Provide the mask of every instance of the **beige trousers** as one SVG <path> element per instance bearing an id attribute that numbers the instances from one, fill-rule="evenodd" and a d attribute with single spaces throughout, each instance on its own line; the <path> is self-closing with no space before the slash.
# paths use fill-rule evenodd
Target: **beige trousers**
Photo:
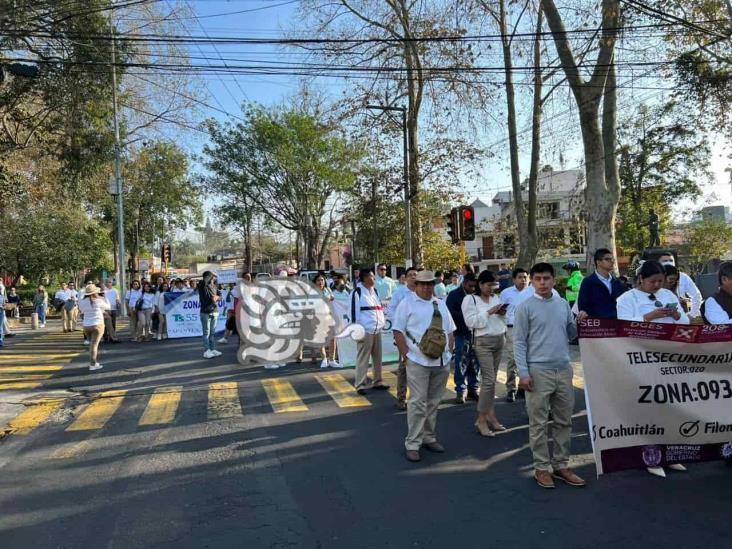
<path id="1" fill-rule="evenodd" d="M 512 333 L 513 328 L 508 326 L 506 334 L 506 340 L 503 354 L 507 357 L 506 370 L 507 375 L 506 386 L 506 390 L 509 391 L 516 390 L 518 382 L 518 368 L 515 362 Z"/>
<path id="2" fill-rule="evenodd" d="M 152 322 L 152 309 L 147 309 L 143 310 L 137 311 L 137 338 L 149 338 L 151 334 Z"/>
<path id="3" fill-rule="evenodd" d="M 407 407 L 408 434 L 405 440 L 405 449 L 410 450 L 419 450 L 422 444 L 436 442 L 436 424 L 438 408 L 444 394 L 450 370 L 450 364 L 437 367 L 424 367 L 408 359 L 406 360 L 407 380 L 410 395 Z"/>
<path id="4" fill-rule="evenodd" d="M 367 377 L 370 358 L 373 366 L 373 385 L 378 385 L 382 384 L 382 352 L 381 333 L 375 334 L 366 334 L 363 339 L 357 342 L 357 362 L 355 374 L 355 385 L 356 389 L 364 388 L 367 384 Z"/>
<path id="5" fill-rule="evenodd" d="M 529 441 L 535 469 L 548 471 L 567 468 L 570 455 L 570 441 L 572 426 L 572 416 L 574 405 L 573 371 L 571 367 L 558 370 L 554 369 L 550 370 L 532 369 L 530 373 L 533 383 L 533 391 L 526 391 L 526 404 L 529 421 Z M 551 410 L 552 416 L 551 436 L 553 443 L 553 458 L 549 452 L 549 422 L 548 417 Z"/>
<path id="6" fill-rule="evenodd" d="M 104 324 L 97 325 L 99 326 L 85 327 L 83 329 L 85 338 L 89 341 L 90 365 L 94 365 L 97 361 L 99 344 L 104 334 Z"/>
<path id="7" fill-rule="evenodd" d="M 62 315 L 63 331 L 68 332 L 73 331 L 73 310 L 71 311 L 67 310 L 64 306 L 61 310 Z"/>
<path id="8" fill-rule="evenodd" d="M 474 345 L 476 356 L 480 365 L 481 379 L 480 393 L 477 408 L 479 413 L 491 413 L 494 409 L 496 376 L 498 371 L 505 339 L 504 335 L 496 336 L 485 335 L 476 337 Z"/>

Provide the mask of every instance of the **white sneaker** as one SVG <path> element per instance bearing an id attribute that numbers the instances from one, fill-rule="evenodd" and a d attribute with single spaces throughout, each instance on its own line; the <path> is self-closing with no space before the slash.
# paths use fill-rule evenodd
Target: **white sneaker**
<path id="1" fill-rule="evenodd" d="M 327 368 L 329 367 L 329 363 L 327 359 L 324 359 L 321 361 L 320 368 Z"/>
<path id="2" fill-rule="evenodd" d="M 266 369 L 276 369 L 280 368 L 280 364 L 273 363 L 271 364 L 265 364 L 264 367 Z"/>
<path id="3" fill-rule="evenodd" d="M 40 328 L 44 328 L 47 326 L 45 325 L 47 324 L 43 323 L 39 325 Z"/>
<path id="4" fill-rule="evenodd" d="M 220 343 L 224 344 L 228 342 L 227 338 L 225 337 L 223 337 L 216 341 L 219 343 Z"/>
<path id="5" fill-rule="evenodd" d="M 335 360 L 332 360 L 328 362 L 328 363 L 331 368 L 341 368 L 343 367 L 339 362 Z"/>
<path id="6" fill-rule="evenodd" d="M 89 366 L 89 371 L 93 371 L 102 369 L 103 367 L 101 364 L 97 363 L 94 364 Z"/>
<path id="7" fill-rule="evenodd" d="M 162 340 L 162 334 L 158 334 L 157 336 L 157 340 L 160 341 Z"/>
<path id="8" fill-rule="evenodd" d="M 678 464 L 672 464 L 668 465 L 668 468 L 672 470 L 681 472 L 685 472 L 688 470 L 687 469 L 684 465 L 680 464 L 676 463 Z"/>
<path id="9" fill-rule="evenodd" d="M 663 468 L 664 467 L 648 467 L 647 470 L 650 474 L 663 478 L 667 477 L 666 476 L 665 472 Z"/>
<path id="10" fill-rule="evenodd" d="M 211 351 L 207 350 L 206 350 L 203 355 L 203 358 L 209 359 L 214 357 L 215 356 Z"/>
<path id="11" fill-rule="evenodd" d="M 86 340 L 84 340 L 84 345 L 88 345 L 90 344 L 89 340 L 84 339 Z"/>
<path id="12" fill-rule="evenodd" d="M 211 352 L 214 357 L 217 357 L 222 355 L 222 353 L 220 351 L 216 350 L 212 350 Z"/>

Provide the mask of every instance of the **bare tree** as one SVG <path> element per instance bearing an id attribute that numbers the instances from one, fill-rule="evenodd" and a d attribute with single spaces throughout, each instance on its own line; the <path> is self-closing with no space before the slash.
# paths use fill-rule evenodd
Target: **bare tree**
<path id="1" fill-rule="evenodd" d="M 543 0 L 548 24 L 551 30 L 562 67 L 569 83 L 578 107 L 584 152 L 587 186 L 586 190 L 587 236 L 588 253 L 604 246 L 615 251 L 615 218 L 620 196 L 620 186 L 617 174 L 616 145 L 616 77 L 614 65 L 615 45 L 621 23 L 619 0 L 601 0 L 602 23 L 597 60 L 589 78 L 583 78 L 562 18 L 553 0 Z"/>

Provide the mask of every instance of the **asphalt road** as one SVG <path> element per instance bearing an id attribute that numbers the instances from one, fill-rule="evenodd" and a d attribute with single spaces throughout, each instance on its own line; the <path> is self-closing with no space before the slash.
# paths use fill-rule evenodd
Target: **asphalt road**
<path id="1" fill-rule="evenodd" d="M 631 547 L 730 547 L 728 505 L 732 491 L 732 470 L 719 463 L 700 464 L 662 480 L 637 470 L 595 478 L 582 394 L 578 388 L 573 443 L 576 471 L 588 480 L 588 486 L 580 489 L 563 485 L 552 491 L 540 490 L 532 480 L 524 404 L 498 402 L 498 415 L 509 430 L 493 438 L 484 439 L 473 432 L 474 406 L 451 404 L 448 392 L 438 420 L 438 435 L 448 451 L 442 455 L 423 453 L 423 462 L 411 465 L 403 457 L 406 414 L 396 410 L 390 392 L 372 393 L 361 399 L 344 387 L 340 376 L 352 382 L 353 371 L 327 371 L 332 377 L 308 363 L 275 370 L 237 365 L 232 342 L 222 347 L 223 357 L 204 361 L 198 339 L 104 346 L 102 372 L 88 374 L 79 334 L 63 336 L 51 331 L 14 337 L 0 354 L 0 369 L 20 365 L 61 364 L 35 387 L 0 389 L 0 413 L 10 417 L 27 410 L 23 421 L 11 419 L 0 444 L 0 546 L 7 549 L 176 547 L 309 548 L 508 547 L 576 548 Z M 51 407 L 48 414 L 36 406 L 24 406 L 32 400 Z M 15 376 L 9 384 L 27 382 Z"/>

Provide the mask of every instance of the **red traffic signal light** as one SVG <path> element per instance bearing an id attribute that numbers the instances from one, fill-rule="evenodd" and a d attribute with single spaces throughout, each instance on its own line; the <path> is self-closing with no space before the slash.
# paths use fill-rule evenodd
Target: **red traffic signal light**
<path id="1" fill-rule="evenodd" d="M 475 240 L 475 229 L 474 210 L 472 206 L 460 206 L 459 209 L 460 214 L 459 218 L 460 232 L 459 230 L 460 240 L 465 241 L 470 241 Z"/>

